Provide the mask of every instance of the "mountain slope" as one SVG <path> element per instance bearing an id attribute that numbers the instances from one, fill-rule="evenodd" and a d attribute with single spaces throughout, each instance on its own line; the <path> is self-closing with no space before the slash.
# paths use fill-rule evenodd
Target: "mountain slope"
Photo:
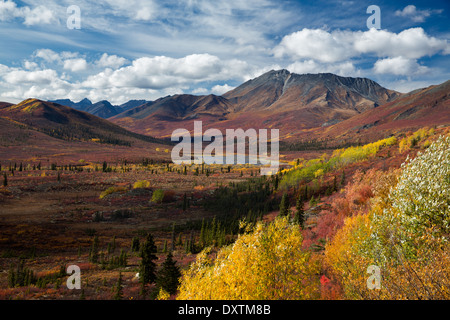
<path id="1" fill-rule="evenodd" d="M 69 99 L 65 99 L 51 100 L 48 102 L 52 102 L 70 107 L 81 111 L 85 111 L 90 107 L 92 106 L 92 102 L 89 99 L 85 98 L 84 99 L 76 103 Z"/>
<path id="2" fill-rule="evenodd" d="M 347 119 L 364 111 L 393 100 L 401 95 L 397 92 L 383 88 L 374 81 L 363 78 L 349 78 L 341 77 L 331 74 L 314 74 L 298 75 L 285 70 L 271 71 L 251 80 L 220 96 L 210 95 L 206 96 L 180 95 L 169 96 L 142 105 L 110 118 L 113 122 L 139 133 L 148 134 L 160 137 L 169 136 L 174 129 L 183 125 L 190 119 L 197 119 L 206 122 L 206 126 L 214 126 L 218 128 L 249 127 L 265 128 L 269 126 L 275 128 L 284 128 L 288 131 L 300 128 L 305 129 L 327 125 L 330 121 L 335 122 Z"/>
<path id="3" fill-rule="evenodd" d="M 393 101 L 355 116 L 332 126 L 312 131 L 309 138 L 315 138 L 325 140 L 334 139 L 341 142 L 358 140 L 363 141 L 370 141 L 387 136 L 387 135 L 409 130 L 414 131 L 424 126 L 429 126 L 450 125 L 450 80 L 439 85 L 435 85 L 425 88 L 413 91 Z"/>
<path id="4" fill-rule="evenodd" d="M 129 131 L 108 121 L 82 111 L 54 103 L 33 99 L 27 99 L 16 105 L 7 105 L 0 108 L 0 117 L 4 118 L 27 127 L 44 133 L 53 137 L 65 140 L 76 140 L 83 141 L 94 140 L 103 143 L 122 145 L 130 145 L 139 140 L 149 142 L 160 143 L 160 140 L 147 136 L 143 136 Z"/>
<path id="5" fill-rule="evenodd" d="M 107 160 L 116 161 L 123 159 L 138 161 L 150 157 L 154 159 L 168 159 L 168 154 L 157 152 L 157 148 L 167 148 L 167 142 L 148 136 L 144 136 L 127 130 L 117 125 L 88 113 L 55 103 L 32 99 L 27 99 L 18 104 L 0 103 L 0 161 L 11 161 L 17 160 L 42 161 L 68 161 L 73 162 L 82 159 L 95 162 Z"/>
<path id="6" fill-rule="evenodd" d="M 89 113 L 105 119 L 113 116 L 123 111 L 120 107 L 116 106 L 114 106 L 109 102 L 107 100 L 103 100 L 91 105 L 91 106 L 83 110 Z"/>

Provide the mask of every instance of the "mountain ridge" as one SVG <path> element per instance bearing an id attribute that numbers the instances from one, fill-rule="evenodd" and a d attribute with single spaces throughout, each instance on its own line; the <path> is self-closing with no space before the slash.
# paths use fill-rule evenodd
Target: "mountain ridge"
<path id="1" fill-rule="evenodd" d="M 354 78 L 338 76 L 330 73 L 308 74 L 298 75 L 285 69 L 269 71 L 260 76 L 248 81 L 220 96 L 212 95 L 197 96 L 185 94 L 164 97 L 113 116 L 109 120 L 136 132 L 162 137 L 168 137 L 173 129 L 192 119 L 205 120 L 209 126 L 213 124 L 221 126 L 228 124 L 232 121 L 240 125 L 252 123 L 260 126 L 267 125 L 284 127 L 283 116 L 290 125 L 294 124 L 306 129 L 321 126 L 332 121 L 341 121 L 395 99 L 403 95 L 395 91 L 384 88 L 374 81 L 366 78 Z"/>
<path id="2" fill-rule="evenodd" d="M 112 117 L 118 114 L 126 111 L 130 109 L 149 102 L 150 101 L 144 100 L 139 100 L 133 99 L 119 105 L 115 105 L 111 104 L 108 100 L 101 100 L 93 104 L 88 98 L 84 98 L 78 102 L 75 102 L 69 99 L 63 99 L 49 100 L 49 102 L 53 102 L 73 108 L 77 110 L 84 111 L 105 119 Z"/>
<path id="3" fill-rule="evenodd" d="M 280 128 L 280 139 L 286 141 L 324 139 L 333 139 L 341 141 L 360 140 L 363 136 L 370 140 L 370 137 L 390 134 L 422 125 L 438 125 L 450 123 L 450 111 L 449 104 L 450 81 L 437 85 L 415 90 L 405 94 L 384 88 L 371 79 L 365 78 L 342 77 L 330 73 L 308 74 L 295 74 L 283 69 L 269 71 L 262 75 L 248 81 L 220 96 L 211 94 L 207 95 L 178 94 L 159 98 L 153 101 L 139 100 L 131 100 L 125 104 L 128 109 L 107 118 L 107 120 L 132 132 L 144 135 L 167 139 L 175 129 L 182 128 L 192 131 L 194 119 L 203 121 L 203 129 L 214 128 L 224 131 L 229 128 L 241 128 L 245 130 L 251 128 Z M 114 108 L 109 114 L 117 112 L 117 106 L 113 106 L 105 100 L 92 104 L 87 98 L 78 102 L 89 105 L 88 109 L 107 117 L 107 110 Z M 51 116 L 57 117 L 57 112 Z M 67 99 L 62 102 L 71 101 Z"/>

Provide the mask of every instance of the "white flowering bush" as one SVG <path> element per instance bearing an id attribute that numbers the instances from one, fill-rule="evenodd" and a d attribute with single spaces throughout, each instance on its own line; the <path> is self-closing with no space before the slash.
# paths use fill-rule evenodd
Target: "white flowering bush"
<path id="1" fill-rule="evenodd" d="M 430 146 L 423 154 L 419 154 L 415 159 L 406 164 L 403 164 L 403 171 L 399 179 L 399 183 L 389 196 L 392 201 L 392 210 L 398 211 L 398 217 L 402 226 L 407 229 L 415 232 L 419 236 L 423 236 L 425 232 L 434 237 L 442 237 L 449 235 L 450 227 L 450 137 L 440 137 L 437 141 Z"/>
<path id="2" fill-rule="evenodd" d="M 379 190 L 373 200 L 370 211 L 367 215 L 349 217 L 333 239 L 325 248 L 325 261 L 341 285 L 347 298 L 368 299 L 450 299 L 450 214 L 450 136 L 438 138 L 424 153 L 419 153 L 415 159 L 406 161 L 402 166 L 401 173 L 379 183 Z M 367 269 L 369 265 L 375 265 L 381 269 L 381 290 L 367 290 Z"/>
<path id="3" fill-rule="evenodd" d="M 372 240 L 375 240 L 373 249 L 378 252 L 378 258 L 391 258 L 398 255 L 399 250 L 408 256 L 416 252 L 417 247 L 431 241 L 435 243 L 447 242 L 450 232 L 450 137 L 441 136 L 424 152 L 419 154 L 412 160 L 407 159 L 402 166 L 402 172 L 399 177 L 397 185 L 391 190 L 387 200 L 388 205 L 379 213 L 374 212 Z"/>

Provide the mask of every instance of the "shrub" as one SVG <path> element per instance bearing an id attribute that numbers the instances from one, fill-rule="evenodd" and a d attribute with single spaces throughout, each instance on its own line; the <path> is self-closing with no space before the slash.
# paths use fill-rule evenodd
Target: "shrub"
<path id="1" fill-rule="evenodd" d="M 240 235 L 233 245 L 220 249 L 214 262 L 209 257 L 209 249 L 205 249 L 197 256 L 197 260 L 183 274 L 179 291 L 178 299 L 228 299 L 241 300 L 250 299 L 261 300 L 284 299 L 306 299 L 317 298 L 319 294 L 319 266 L 310 253 L 301 249 L 302 236 L 298 225 L 289 223 L 289 217 L 277 217 L 272 223 L 266 224 L 259 222 L 253 227 L 249 225 L 244 225 L 246 232 Z"/>
<path id="2" fill-rule="evenodd" d="M 102 199 L 108 195 L 119 192 L 122 193 L 126 192 L 127 190 L 128 189 L 124 187 L 112 186 L 114 187 L 110 187 L 104 191 L 100 194 L 99 198 Z"/>
<path id="3" fill-rule="evenodd" d="M 334 169 L 338 169 L 352 163 L 365 160 L 375 155 L 382 147 L 394 145 L 397 141 L 395 137 L 392 137 L 368 144 L 363 146 L 351 147 L 344 149 L 339 149 L 335 150 L 330 158 L 326 161 L 326 154 L 317 159 L 313 159 L 294 167 L 293 169 L 287 170 L 282 179 L 280 186 L 284 188 L 297 185 L 302 182 L 308 182 Z"/>
<path id="4" fill-rule="evenodd" d="M 133 189 L 143 188 L 147 188 L 150 187 L 150 182 L 146 180 L 138 180 L 140 181 L 136 181 L 133 185 Z"/>
<path id="5" fill-rule="evenodd" d="M 402 166 L 402 171 L 397 180 L 390 178 L 378 182 L 385 187 L 379 185 L 374 188 L 377 196 L 374 200 L 369 214 L 351 217 L 345 220 L 345 224 L 325 250 L 325 261 L 331 268 L 335 276 L 341 283 L 348 298 L 415 299 L 448 299 L 450 295 L 450 248 L 448 241 L 450 226 L 450 137 L 441 137 L 423 153 L 419 153 L 414 160 L 407 160 Z M 367 267 L 372 264 L 379 266 L 382 272 L 382 289 L 372 291 L 366 289 Z"/>
<path id="6" fill-rule="evenodd" d="M 153 192 L 151 200 L 152 203 L 162 203 L 162 202 L 164 198 L 164 190 L 160 189 L 158 189 Z"/>

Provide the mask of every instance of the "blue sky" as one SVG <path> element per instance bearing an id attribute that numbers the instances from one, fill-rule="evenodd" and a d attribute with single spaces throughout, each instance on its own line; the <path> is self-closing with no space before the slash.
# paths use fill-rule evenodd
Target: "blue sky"
<path id="1" fill-rule="evenodd" d="M 221 94 L 246 81 L 272 69 L 284 68 L 297 73 L 331 72 L 344 76 L 367 77 L 390 89 L 404 92 L 450 80 L 450 34 L 449 25 L 450 3 L 446 1 L 359 1 L 355 0 L 315 1 L 230 0 L 224 1 L 189 0 L 173 1 L 102 0 L 98 1 L 26 1 L 0 0 L 0 101 L 17 102 L 30 97 L 45 99 L 67 98 L 78 101 L 86 97 L 94 102 L 106 99 L 117 105 L 132 99 L 153 100 L 163 96 L 180 93 L 205 94 Z M 365 12 L 369 5 L 378 5 L 381 11 L 381 29 L 368 29 L 366 23 L 370 15 Z M 74 3 L 80 8 L 80 29 L 69 29 L 66 23 L 72 12 L 66 9 Z"/>

